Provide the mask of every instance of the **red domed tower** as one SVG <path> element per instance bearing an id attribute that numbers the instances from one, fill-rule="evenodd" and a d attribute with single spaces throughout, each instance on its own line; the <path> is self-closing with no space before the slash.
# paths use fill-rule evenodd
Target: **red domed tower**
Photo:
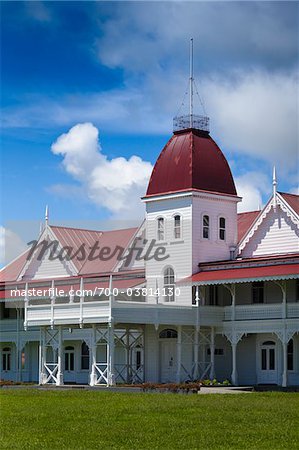
<path id="1" fill-rule="evenodd" d="M 160 286 L 184 278 L 198 271 L 198 262 L 224 260 L 230 258 L 237 243 L 237 203 L 242 199 L 238 197 L 230 168 L 224 155 L 209 133 L 209 117 L 193 115 L 193 71 L 191 63 L 190 80 L 190 106 L 189 115 L 174 118 L 174 133 L 163 149 L 154 166 L 144 200 L 146 204 L 146 231 L 148 240 L 154 239 L 166 248 L 167 259 L 161 262 L 153 261 L 148 261 L 146 265 L 147 278 L 149 287 L 155 287 L 159 280 Z M 186 287 L 179 299 L 169 299 L 182 304 L 190 304 L 191 294 Z"/>

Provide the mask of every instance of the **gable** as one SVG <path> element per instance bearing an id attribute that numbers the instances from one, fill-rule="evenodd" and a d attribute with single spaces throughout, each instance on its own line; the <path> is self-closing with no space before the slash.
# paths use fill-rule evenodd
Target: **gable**
<path id="1" fill-rule="evenodd" d="M 287 212 L 278 204 L 275 210 L 270 203 L 270 207 L 260 222 L 256 227 L 252 229 L 250 234 L 240 247 L 240 255 L 243 257 L 256 257 L 266 255 L 295 253 L 299 252 L 299 231 L 298 224 L 295 223 Z"/>
<path id="2" fill-rule="evenodd" d="M 41 254 L 41 248 L 37 247 L 35 251 L 25 265 L 18 278 L 23 280 L 36 279 L 43 279 L 61 277 L 65 277 L 77 275 L 77 270 L 71 261 L 56 259 L 49 259 L 51 248 Z M 38 239 L 38 243 L 45 241 L 49 243 L 57 240 L 50 227 L 46 227 L 42 234 Z M 61 247 L 61 243 L 59 241 L 58 252 Z M 30 254 L 30 248 L 28 254 Z M 42 258 L 39 256 L 42 255 Z"/>

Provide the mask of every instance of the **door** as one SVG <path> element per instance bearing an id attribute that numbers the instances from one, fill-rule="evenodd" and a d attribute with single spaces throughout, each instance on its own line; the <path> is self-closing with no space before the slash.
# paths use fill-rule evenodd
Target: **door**
<path id="1" fill-rule="evenodd" d="M 64 357 L 65 355 L 64 362 L 64 382 L 70 382 L 68 383 L 75 382 L 75 351 L 73 346 L 67 346 L 66 348 L 65 346 L 65 350 Z"/>
<path id="2" fill-rule="evenodd" d="M 161 360 L 160 364 L 161 370 L 161 383 L 176 382 L 177 363 L 176 340 L 166 340 L 160 342 L 161 348 Z"/>
<path id="3" fill-rule="evenodd" d="M 278 373 L 277 368 L 277 352 L 276 343 L 272 341 L 266 341 L 261 344 L 260 350 L 260 354 L 258 383 L 263 384 L 277 384 L 277 377 Z"/>

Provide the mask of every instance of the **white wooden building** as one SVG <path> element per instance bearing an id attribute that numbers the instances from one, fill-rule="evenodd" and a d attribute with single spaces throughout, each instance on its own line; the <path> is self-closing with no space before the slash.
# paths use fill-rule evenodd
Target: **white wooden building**
<path id="1" fill-rule="evenodd" d="M 37 241 L 58 242 L 58 249 L 72 247 L 79 255 L 69 260 L 50 259 L 48 251 L 40 261 L 37 249 L 28 261 L 28 250 L 1 271 L 1 379 L 61 384 L 70 383 L 97 385 L 101 384 L 153 382 L 169 382 L 215 378 L 220 381 L 228 379 L 235 385 L 260 384 L 299 385 L 299 286 L 298 282 L 299 226 L 299 198 L 295 195 L 277 192 L 275 175 L 273 181 L 273 195 L 262 210 L 237 214 L 237 204 L 242 200 L 237 194 L 229 166 L 222 152 L 210 136 L 205 121 L 194 115 L 191 129 L 183 119 L 176 124 L 176 130 L 162 151 L 155 165 L 144 200 L 146 207 L 146 218 L 139 228 L 105 232 L 52 226 L 47 220 Z M 127 254 L 135 245 L 132 261 L 119 261 L 117 256 L 90 261 L 79 252 L 82 244 L 91 247 L 96 243 L 102 248 L 126 247 Z M 165 248 L 166 260 L 153 258 L 146 261 L 137 259 L 138 249 L 145 251 L 154 239 L 154 249 Z"/>

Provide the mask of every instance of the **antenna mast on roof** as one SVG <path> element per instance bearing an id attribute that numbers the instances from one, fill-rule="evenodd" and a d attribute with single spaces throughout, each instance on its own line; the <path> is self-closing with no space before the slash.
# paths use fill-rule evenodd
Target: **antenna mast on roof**
<path id="1" fill-rule="evenodd" d="M 193 128 L 193 84 L 194 80 L 193 71 L 193 38 L 191 38 L 190 41 L 190 63 L 189 61 L 190 67 L 189 87 L 189 105 L 190 123 L 190 128 Z"/>
<path id="2" fill-rule="evenodd" d="M 182 104 L 173 120 L 173 128 L 174 132 L 183 131 L 189 129 L 194 129 L 208 133 L 209 133 L 209 118 L 204 115 L 198 115 L 193 113 L 194 88 L 199 97 L 194 79 L 194 75 L 193 70 L 194 70 L 193 57 L 193 37 L 190 40 L 189 65 L 189 71 L 190 69 L 188 88 L 187 86 Z M 184 100 L 188 95 L 189 90 L 189 110 L 187 115 L 178 115 L 182 107 L 185 106 Z M 202 107 L 203 105 L 201 101 Z"/>

